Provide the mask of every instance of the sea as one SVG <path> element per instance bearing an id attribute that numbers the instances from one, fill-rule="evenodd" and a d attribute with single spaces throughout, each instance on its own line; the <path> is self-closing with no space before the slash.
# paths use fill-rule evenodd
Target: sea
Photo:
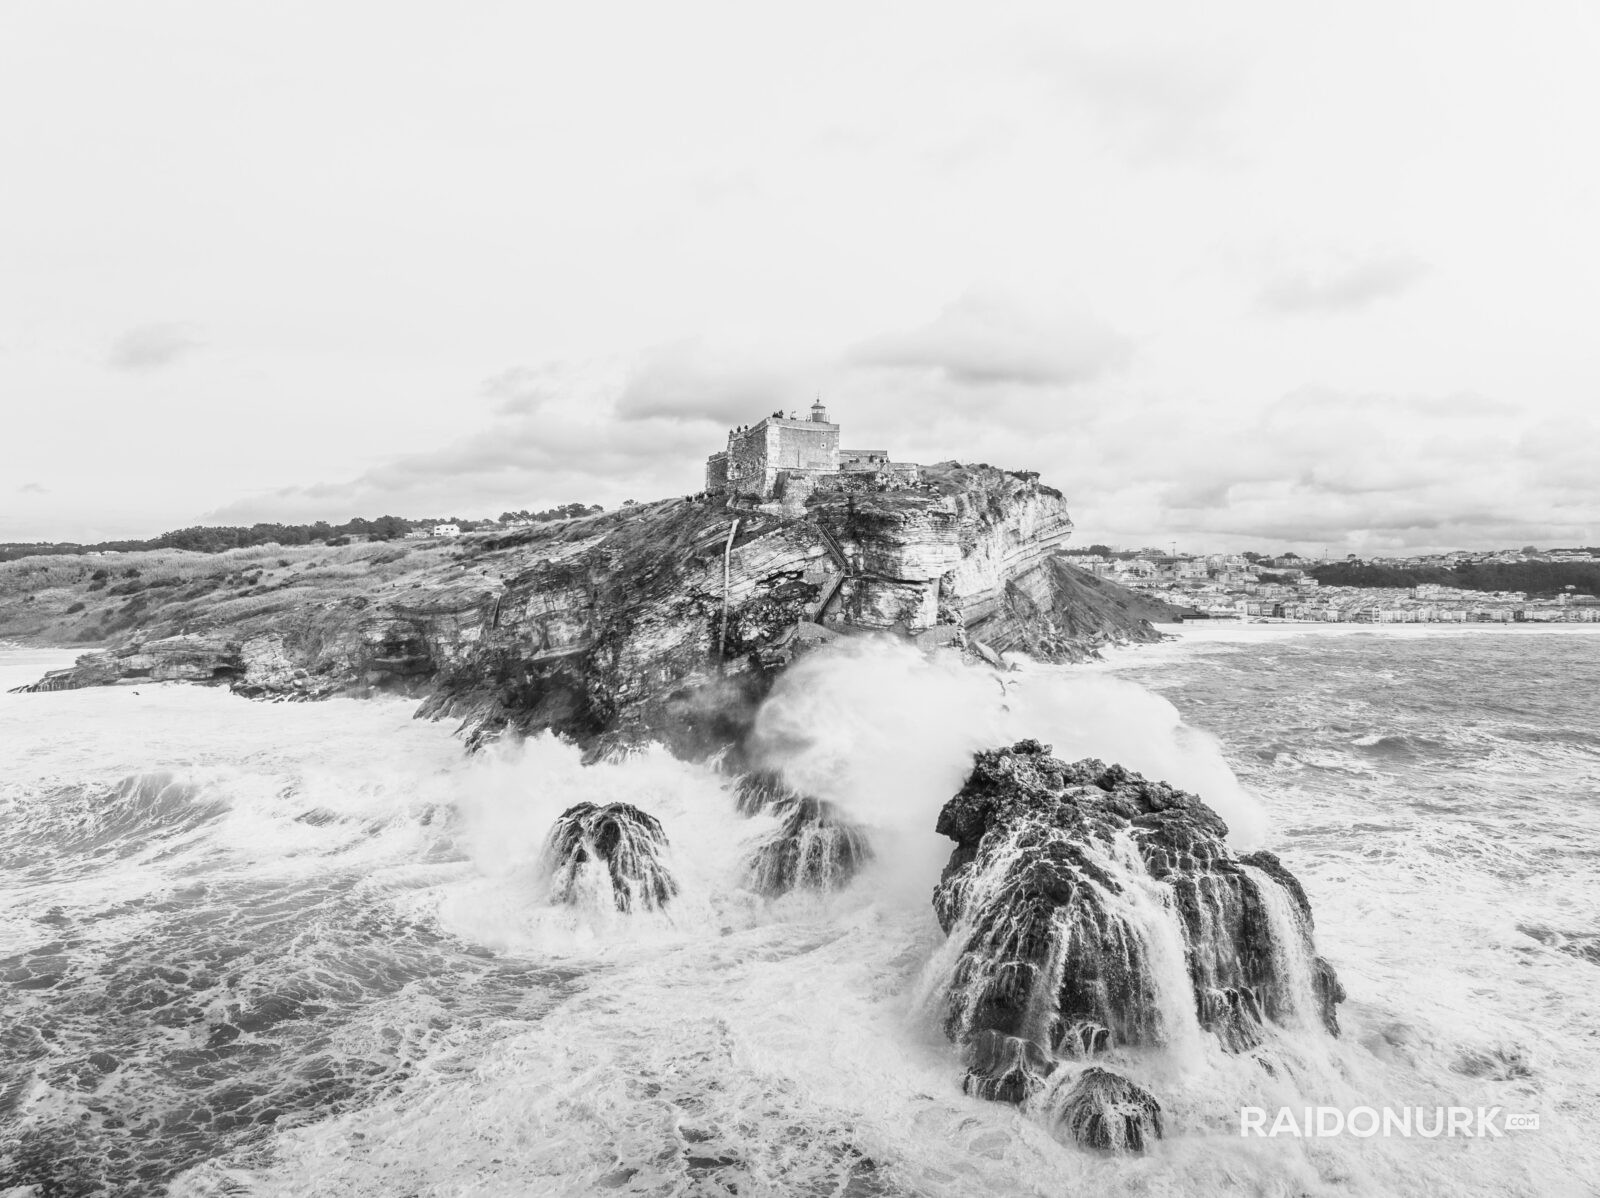
<path id="1" fill-rule="evenodd" d="M 98 1195 L 515 1196 L 532 1195 L 1562 1195 L 1600 1191 L 1600 636 L 1557 629 L 1184 627 L 1166 644 L 1121 650 L 1086 668 L 1024 663 L 1006 674 L 867 640 L 804 661 L 786 676 L 758 716 L 759 744 L 796 785 L 831 801 L 866 829 L 875 859 L 836 891 L 763 899 L 750 886 L 749 859 L 776 819 L 738 815 L 726 772 L 652 750 L 590 767 L 574 747 L 547 736 L 466 756 L 450 724 L 415 720 L 410 700 L 253 703 L 217 689 L 161 683 L 43 694 L 2 693 L 70 660 L 65 651 L 0 646 L 0 1196 Z M 1227 819 L 1236 849 L 1269 848 L 1302 880 L 1315 912 L 1315 941 L 1346 987 L 1338 1040 L 1310 1026 L 1275 1033 L 1274 1070 L 1208 1043 L 1127 1053 L 1116 1063 L 1162 1102 L 1165 1136 L 1144 1156 L 1107 1156 L 1075 1146 L 1030 1111 L 968 1098 L 937 1014 L 952 960 L 928 899 L 951 846 L 931 830 L 976 750 L 1028 736 L 1197 791 Z M 663 912 L 553 904 L 544 841 L 559 812 L 583 802 L 631 802 L 662 821 L 680 894 Z M 1499 1112 L 1452 1134 L 1354 1134 L 1356 1109 Z M 1248 1110 L 1265 1111 L 1269 1134 L 1242 1134 Z M 1322 1111 L 1351 1127 L 1314 1135 Z"/>

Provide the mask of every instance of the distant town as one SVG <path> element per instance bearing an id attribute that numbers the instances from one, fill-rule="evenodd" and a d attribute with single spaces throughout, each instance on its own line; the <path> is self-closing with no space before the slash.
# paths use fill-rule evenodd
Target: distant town
<path id="1" fill-rule="evenodd" d="M 1271 556 L 1256 553 L 1191 555 L 1151 548 L 1121 551 L 1099 545 L 1067 552 L 1075 566 L 1188 611 L 1202 618 L 1259 622 L 1369 623 L 1600 623 L 1600 548 L 1506 550 L 1397 557 L 1305 558 L 1293 553 Z M 1487 589 L 1501 579 L 1525 589 Z"/>

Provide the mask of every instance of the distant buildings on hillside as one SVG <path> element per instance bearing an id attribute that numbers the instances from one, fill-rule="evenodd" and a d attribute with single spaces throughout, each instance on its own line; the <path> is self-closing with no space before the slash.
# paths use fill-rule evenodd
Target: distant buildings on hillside
<path id="1" fill-rule="evenodd" d="M 1600 622 L 1600 597 L 1568 592 L 1548 598 L 1530 598 L 1524 592 L 1467 590 L 1428 582 L 1404 589 L 1323 585 L 1306 570 L 1316 564 L 1292 555 L 1270 558 L 1229 554 L 1183 555 L 1148 549 L 1134 553 L 1074 554 L 1070 559 L 1082 568 L 1165 601 L 1221 620 L 1377 623 L 1505 623 Z M 1583 549 L 1544 552 L 1504 551 L 1365 560 L 1365 564 L 1404 569 L 1446 568 L 1461 564 L 1531 562 L 1600 563 L 1600 556 Z"/>

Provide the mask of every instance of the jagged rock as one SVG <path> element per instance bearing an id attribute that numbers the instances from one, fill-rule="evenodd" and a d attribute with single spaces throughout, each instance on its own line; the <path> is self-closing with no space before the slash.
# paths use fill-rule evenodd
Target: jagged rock
<path id="1" fill-rule="evenodd" d="M 1239 862 L 1259 869 L 1277 882 L 1293 901 L 1308 935 L 1314 932 L 1314 919 L 1311 905 L 1302 885 L 1274 854 L 1264 849 L 1240 856 Z M 1317 1000 L 1317 1014 L 1330 1034 L 1339 1035 L 1336 1005 L 1346 999 L 1346 993 L 1331 964 L 1317 955 L 1312 961 L 1314 990 Z"/>
<path id="2" fill-rule="evenodd" d="M 738 812 L 745 815 L 774 814 L 784 819 L 778 830 L 755 850 L 745 870 L 750 887 L 767 897 L 777 897 L 797 889 L 829 892 L 843 888 L 873 856 L 865 831 L 844 817 L 833 804 L 793 791 L 775 771 L 754 771 L 741 777 L 735 788 Z"/>
<path id="3" fill-rule="evenodd" d="M 1163 1045 L 1197 1024 L 1234 1052 L 1259 1044 L 1269 1023 L 1322 1026 L 1337 1035 L 1333 1006 L 1344 996 L 1330 965 L 1315 956 L 1305 893 L 1270 854 L 1236 859 L 1224 844 L 1225 822 L 1195 795 L 1091 759 L 1069 764 L 1050 756 L 1049 747 L 1030 740 L 976 755 L 972 775 L 940 813 L 937 830 L 957 843 L 933 900 L 940 923 L 962 943 L 945 1006 L 945 1031 L 963 1045 L 988 1032 L 1019 1038 L 1045 1052 L 1080 1058 L 1113 1047 Z"/>
<path id="4" fill-rule="evenodd" d="M 135 640 L 114 650 L 82 654 L 71 668 L 51 672 L 39 681 L 18 690 L 41 692 L 129 682 L 183 681 L 209 683 L 230 683 L 242 673 L 241 647 L 238 642 L 216 635 L 180 635 L 156 639 Z"/>
<path id="5" fill-rule="evenodd" d="M 1021 1103 L 1043 1088 L 1047 1079 L 1056 1068 L 1056 1061 L 1038 1045 L 1028 1040 L 987 1029 L 977 1033 L 966 1047 L 967 1073 L 963 1081 L 963 1091 L 972 1096 L 994 1101 Z"/>
<path id="6" fill-rule="evenodd" d="M 972 652 L 988 664 L 996 669 L 1003 668 L 1004 663 L 998 654 L 983 641 L 969 638 L 968 644 Z"/>
<path id="7" fill-rule="evenodd" d="M 551 879 L 551 895 L 554 902 L 580 907 L 590 900 L 614 906 L 619 912 L 662 909 L 678 892 L 677 884 L 662 858 L 668 842 L 659 820 L 626 802 L 601 805 L 582 803 L 565 810 L 555 822 L 545 845 L 545 865 Z"/>
<path id="8" fill-rule="evenodd" d="M 758 770 L 743 773 L 735 783 L 736 807 L 739 814 L 749 816 L 765 813 L 785 812 L 793 808 L 800 800 L 800 794 L 787 784 L 780 773 L 774 770 Z"/>
<path id="9" fill-rule="evenodd" d="M 808 798 L 797 803 L 776 833 L 756 849 L 748 867 L 751 888 L 772 898 L 799 889 L 829 892 L 843 888 L 873 856 L 864 831 L 843 818 L 832 804 Z"/>
<path id="10" fill-rule="evenodd" d="M 1124 1077 L 1099 1067 L 1090 1066 L 1048 1105 L 1052 1126 L 1082 1146 L 1111 1153 L 1142 1153 L 1163 1135 L 1162 1107 L 1152 1094 Z"/>

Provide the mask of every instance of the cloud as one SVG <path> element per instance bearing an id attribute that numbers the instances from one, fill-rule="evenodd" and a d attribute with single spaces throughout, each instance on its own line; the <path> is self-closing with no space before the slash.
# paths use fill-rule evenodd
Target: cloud
<path id="1" fill-rule="evenodd" d="M 1080 432 L 1084 425 L 1065 408 L 1062 392 L 1120 362 L 1125 345 L 1102 325 L 1077 313 L 1041 319 L 1010 303 L 968 295 L 923 328 L 871 340 L 841 356 L 768 355 L 747 346 L 726 346 L 693 339 L 659 345 L 624 359 L 513 366 L 486 377 L 477 390 L 494 401 L 489 423 L 446 443 L 381 462 L 352 477 L 260 492 L 206 514 L 205 520 L 231 523 L 383 514 L 472 514 L 577 501 L 608 503 L 693 492 L 703 485 L 704 459 L 721 446 L 725 427 L 757 420 L 775 408 L 804 410 L 819 390 L 852 439 L 888 443 L 902 460 L 951 458 L 973 444 L 975 428 L 998 423 L 1034 452 L 1043 436 L 1069 423 Z"/>
<path id="2" fill-rule="evenodd" d="M 736 424 L 778 408 L 792 408 L 811 399 L 806 393 L 808 382 L 814 384 L 818 377 L 817 367 L 788 366 L 750 354 L 712 351 L 702 340 L 690 339 L 655 347 L 640 354 L 630 366 L 615 406 L 617 416 L 624 421 L 659 419 L 714 421 L 721 424 Z"/>
<path id="3" fill-rule="evenodd" d="M 1264 284 L 1257 296 L 1257 304 L 1262 309 L 1282 315 L 1334 314 L 1358 311 L 1379 300 L 1399 295 L 1416 285 L 1428 272 L 1427 265 L 1410 256 L 1396 255 L 1342 262 L 1318 269 L 1298 268 L 1281 272 Z"/>
<path id="4" fill-rule="evenodd" d="M 1024 317 L 1016 306 L 967 295 L 920 329 L 870 339 L 821 366 L 750 371 L 754 356 L 696 342 L 672 343 L 624 360 L 520 366 L 498 372 L 479 386 L 499 403 L 486 425 L 432 448 L 386 460 L 352 477 L 257 494 L 206 516 L 207 521 L 343 519 L 353 515 L 490 515 L 512 508 L 656 498 L 699 490 L 705 456 L 721 446 L 722 428 L 801 403 L 819 375 L 830 410 L 851 442 L 881 444 L 899 461 L 986 461 L 1012 469 L 1036 469 L 1067 494 L 1082 541 L 1318 551 L 1324 543 L 1342 553 L 1527 543 L 1600 543 L 1600 500 L 1586 484 L 1600 448 L 1600 427 L 1580 421 L 1535 423 L 1517 406 L 1474 392 L 1413 394 L 1300 388 L 1254 408 L 1225 408 L 1146 390 L 1110 370 L 1125 351 L 1113 335 L 1072 338 L 1061 318 Z"/>
<path id="5" fill-rule="evenodd" d="M 1196 49 L 1200 42 L 1174 46 L 1044 43 L 1027 50 L 1029 65 L 1047 79 L 1070 107 L 1086 116 L 1101 133 L 1105 149 L 1135 166 L 1195 156 L 1216 157 L 1225 151 L 1222 118 L 1235 100 L 1247 72 L 1238 54 L 1209 47 L 1208 53 Z"/>
<path id="6" fill-rule="evenodd" d="M 201 348 L 204 343 L 194 326 L 177 323 L 154 323 L 135 327 L 122 334 L 107 353 L 107 364 L 113 369 L 138 372 L 158 370 L 173 364 Z"/>
<path id="7" fill-rule="evenodd" d="M 612 503 L 692 492 L 702 486 L 704 457 L 715 447 L 714 426 L 666 417 L 618 415 L 625 372 L 614 364 L 552 364 L 503 370 L 485 381 L 479 390 L 503 400 L 490 424 L 438 447 L 393 458 L 346 480 L 281 488 L 249 496 L 206 514 L 206 522 L 246 523 L 258 520 L 331 519 L 390 513 L 412 516 L 494 514 L 506 507 L 543 507 L 575 501 Z"/>
<path id="8" fill-rule="evenodd" d="M 499 401 L 496 410 L 502 416 L 533 415 L 550 404 L 559 403 L 564 396 L 564 385 L 567 381 L 566 369 L 560 364 L 553 363 L 538 367 L 515 366 L 489 377 L 479 388 L 482 393 Z"/>
<path id="9" fill-rule="evenodd" d="M 1600 540 L 1600 501 L 1586 484 L 1600 448 L 1600 427 L 1584 420 L 1530 424 L 1527 414 L 1512 405 L 1472 393 L 1433 395 L 1349 393 L 1309 387 L 1281 397 L 1255 415 L 1216 415 L 1169 403 L 1130 413 L 1127 423 L 1098 429 L 1097 453 L 1080 458 L 1074 489 L 1087 500 L 1074 517 L 1090 539 L 1138 543 L 1173 539 L 1209 547 L 1317 549 L 1325 543 L 1351 553 L 1529 543 L 1588 544 Z M 1161 429 L 1161 437 L 1137 438 L 1138 426 Z"/>
<path id="10" fill-rule="evenodd" d="M 912 370 L 966 385 L 1014 384 L 1068 386 L 1092 380 L 1127 360 L 1129 344 L 1100 321 L 1079 312 L 1062 312 L 1046 319 L 1027 313 L 1005 298 L 970 291 L 922 327 L 880 335 L 861 342 L 846 354 L 849 364 Z"/>
<path id="11" fill-rule="evenodd" d="M 18 488 L 18 492 L 24 494 L 47 494 L 49 490 L 42 485 L 36 482 L 29 482 L 22 485 Z"/>

